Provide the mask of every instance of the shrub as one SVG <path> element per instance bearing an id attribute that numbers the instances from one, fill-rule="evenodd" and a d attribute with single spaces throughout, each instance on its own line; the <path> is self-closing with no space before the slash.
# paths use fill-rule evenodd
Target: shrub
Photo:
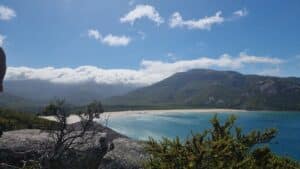
<path id="1" fill-rule="evenodd" d="M 27 113 L 23 113 L 12 110 L 6 109 L 1 109 L 0 107 L 0 130 L 3 131 L 13 130 L 24 129 L 33 129 L 31 128 L 40 129 L 46 129 L 50 127 L 55 124 L 55 122 L 43 119 L 40 118 L 35 115 Z"/>
<path id="2" fill-rule="evenodd" d="M 97 132 L 99 132 L 96 127 L 94 121 L 95 118 L 100 118 L 100 114 L 104 113 L 101 102 L 97 101 L 92 102 L 87 106 L 86 111 L 78 113 L 77 115 L 80 119 L 77 125 L 69 125 L 67 121 L 72 112 L 68 108 L 64 100 L 60 100 L 58 99 L 46 106 L 43 114 L 51 115 L 57 120 L 57 124 L 51 128 L 45 131 L 49 134 L 49 139 L 47 143 L 40 161 L 42 167 L 46 169 L 65 168 L 71 169 L 84 168 L 98 168 L 99 163 L 101 158 L 105 155 L 108 150 L 108 145 L 105 139 L 107 138 L 102 138 L 101 146 L 97 150 L 97 154 L 93 154 L 93 157 L 88 156 L 84 156 L 79 150 L 75 150 L 75 147 L 81 147 L 86 144 L 94 138 Z M 96 150 L 94 150 L 87 150 L 92 152 Z"/>
<path id="3" fill-rule="evenodd" d="M 235 127 L 234 122 L 235 124 L 236 119 L 233 115 L 229 117 L 224 124 L 221 124 L 216 115 L 211 119 L 212 129 L 204 131 L 203 133 L 196 134 L 192 134 L 192 136 L 183 142 L 178 138 L 172 140 L 167 138 L 163 138 L 162 141 L 157 141 L 151 138 L 147 143 L 146 149 L 150 154 L 151 156 L 149 160 L 146 164 L 146 168 L 151 169 L 249 169 L 293 169 L 300 168 L 299 162 L 298 163 L 286 158 L 280 157 L 272 153 L 270 149 L 265 144 L 270 142 L 276 135 L 277 131 L 274 129 L 267 129 L 263 132 L 257 131 L 253 131 L 247 134 L 243 134 L 241 128 Z"/>

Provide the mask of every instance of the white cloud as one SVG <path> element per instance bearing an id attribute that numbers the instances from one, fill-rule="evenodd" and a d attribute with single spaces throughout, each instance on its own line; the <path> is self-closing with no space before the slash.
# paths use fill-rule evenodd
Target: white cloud
<path id="1" fill-rule="evenodd" d="M 103 37 L 102 36 L 98 30 L 94 29 L 90 29 L 89 31 L 88 29 L 88 37 L 98 40 L 99 40 Z"/>
<path id="2" fill-rule="evenodd" d="M 1 5 L 0 6 L 0 20 L 10 20 L 15 17 L 16 17 L 16 12 L 12 9 L 8 7 Z"/>
<path id="3" fill-rule="evenodd" d="M 245 8 L 238 10 L 232 13 L 236 16 L 239 17 L 243 17 L 248 15 L 248 12 L 246 8 Z"/>
<path id="4" fill-rule="evenodd" d="M 283 62 L 281 59 L 268 57 L 261 57 L 250 55 L 249 55 L 246 53 L 242 52 L 241 54 L 240 52 L 240 58 L 237 60 L 241 63 L 264 63 L 275 64 L 279 64 Z"/>
<path id="5" fill-rule="evenodd" d="M 265 69 L 258 73 L 261 75 L 268 76 L 279 76 L 280 74 L 280 68 L 278 67 L 274 67 L 276 68 Z"/>
<path id="6" fill-rule="evenodd" d="M 5 36 L 0 34 L 0 45 L 1 47 L 4 46 L 4 42 L 6 38 Z"/>
<path id="7" fill-rule="evenodd" d="M 34 69 L 36 68 L 22 67 L 9 67 L 6 78 L 8 80 L 18 80 L 33 79 L 46 80 L 55 83 L 72 83 L 93 82 L 100 83 L 117 84 L 122 83 L 126 84 L 131 83 L 135 84 L 138 83 L 137 79 L 140 79 L 141 74 L 138 71 L 125 69 L 104 69 L 92 66 L 83 66 L 75 68 L 56 68 L 50 67 L 40 68 Z"/>
<path id="8" fill-rule="evenodd" d="M 121 18 L 120 19 L 121 23 L 129 23 L 133 25 L 136 20 L 144 18 L 147 18 L 153 21 L 159 25 L 164 22 L 164 20 L 160 15 L 158 12 L 153 6 L 149 5 L 137 5 L 134 9 Z"/>
<path id="9" fill-rule="evenodd" d="M 249 15 L 248 14 L 248 12 L 246 8 L 244 8 L 233 12 L 232 16 L 226 18 L 222 16 L 222 12 L 220 11 L 216 12 L 216 14 L 212 16 L 207 17 L 207 16 L 203 18 L 197 19 L 184 20 L 180 13 L 178 12 L 173 13 L 169 21 L 169 25 L 171 28 L 180 27 L 185 27 L 189 29 L 195 29 L 206 30 L 210 30 L 213 25 L 221 24 L 221 23 L 235 20 L 235 19 Z"/>
<path id="10" fill-rule="evenodd" d="M 276 65 L 282 63 L 281 59 L 261 56 L 252 56 L 242 52 L 239 56 L 233 57 L 225 54 L 217 58 L 201 57 L 197 59 L 189 60 L 180 60 L 173 62 L 167 62 L 148 60 L 144 60 L 142 61 L 139 69 L 104 69 L 93 66 L 83 66 L 76 68 L 55 68 L 51 67 L 41 68 L 17 67 L 9 67 L 7 73 L 6 80 L 16 80 L 35 79 L 46 80 L 55 83 L 71 83 L 94 82 L 101 84 L 103 83 L 110 84 L 124 84 L 147 85 L 152 84 L 174 74 L 174 73 L 187 71 L 192 69 L 205 68 L 217 68 L 237 70 L 242 67 L 249 64 L 265 64 Z"/>
<path id="11" fill-rule="evenodd" d="M 169 24 L 171 28 L 180 27 L 186 27 L 189 29 L 197 29 L 206 30 L 210 30 L 212 26 L 216 24 L 220 24 L 224 22 L 224 18 L 221 16 L 223 12 L 219 11 L 213 16 L 212 16 L 201 18 L 196 20 L 194 19 L 188 20 L 184 20 L 179 12 L 174 12 L 170 19 Z"/>
<path id="12" fill-rule="evenodd" d="M 131 38 L 128 37 L 123 35 L 124 36 L 115 36 L 111 34 L 110 34 L 106 36 L 105 36 L 102 41 L 104 43 L 110 46 L 126 46 L 131 42 Z"/>
<path id="13" fill-rule="evenodd" d="M 109 34 L 103 37 L 99 31 L 95 29 L 92 29 L 88 30 L 88 37 L 99 41 L 104 44 L 111 46 L 126 46 L 131 42 L 131 38 L 127 36 L 123 35 L 121 36 L 117 36 L 110 34 Z"/>

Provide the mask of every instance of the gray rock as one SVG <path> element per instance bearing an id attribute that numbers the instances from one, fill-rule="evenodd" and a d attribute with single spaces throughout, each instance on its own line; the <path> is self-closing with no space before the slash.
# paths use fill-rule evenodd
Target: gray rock
<path id="1" fill-rule="evenodd" d="M 53 141 L 49 134 L 49 133 L 36 129 L 26 129 L 22 130 L 18 130 L 6 132 L 5 131 L 3 135 L 0 139 L 0 150 L 6 149 L 11 150 L 17 152 L 36 151 L 41 149 L 45 144 L 46 143 Z M 99 140 L 101 140 L 106 137 L 106 133 L 96 133 L 93 138 L 91 132 L 87 132 L 87 133 L 83 139 L 86 142 L 82 145 L 74 147 L 76 150 L 85 151 L 92 148 L 99 147 L 101 146 Z M 78 142 L 83 140 L 79 139 Z"/>
<path id="2" fill-rule="evenodd" d="M 98 132 L 93 139 L 89 139 L 85 142 L 79 146 L 73 147 L 74 151 L 74 155 L 76 159 L 80 159 L 76 162 L 88 159 L 90 161 L 87 164 L 95 166 L 100 169 L 142 169 L 144 161 L 149 157 L 144 150 L 144 146 L 143 142 L 135 141 L 125 137 L 121 137 L 121 135 L 116 135 L 116 133 L 102 133 Z M 45 142 L 49 142 L 49 134 L 36 129 L 28 129 L 24 130 L 20 130 L 5 132 L 0 139 L 0 168 L 4 168 L 5 165 L 7 169 L 11 165 L 22 166 L 22 160 L 26 161 L 39 158 L 44 151 L 41 150 L 45 147 Z M 109 141 L 108 136 L 115 136 L 111 144 Z M 108 149 L 109 151 L 107 154 L 103 153 L 103 149 Z M 78 167 L 83 168 L 79 166 L 84 164 L 78 163 L 73 163 Z M 2 165 L 1 162 L 5 162 Z"/>
<path id="3" fill-rule="evenodd" d="M 22 165 L 22 160 L 28 160 L 36 158 L 40 156 L 42 143 L 44 143 L 48 138 L 48 134 L 44 133 L 41 133 L 40 130 L 19 130 L 15 131 L 5 132 L 4 133 L 0 139 L 0 161 L 15 165 Z"/>
<path id="4" fill-rule="evenodd" d="M 99 169 L 142 169 L 145 161 L 149 157 L 145 151 L 144 150 L 144 145 L 142 142 L 134 141 L 130 139 L 126 138 L 118 138 L 113 141 L 114 149 L 106 154 L 102 160 Z"/>
<path id="5" fill-rule="evenodd" d="M 48 133 L 35 129 L 28 129 L 24 130 L 20 130 L 5 132 L 0 139 L 0 161 L 12 165 L 21 166 L 23 161 L 34 160 L 39 159 L 53 143 L 51 138 Z M 89 137 L 93 134 L 91 132 L 87 132 L 87 134 L 81 139 L 75 141 L 84 141 L 84 144 L 82 144 L 72 147 L 72 158 L 68 156 L 68 163 L 73 163 L 81 160 L 82 158 L 86 161 L 93 161 L 93 165 L 98 165 L 102 158 L 105 154 L 107 150 L 108 145 L 101 145 L 100 139 L 104 144 L 103 140 L 105 140 L 106 134 L 104 133 L 96 133 L 93 137 Z M 76 163 L 77 166 L 81 164 Z M 107 148 L 104 150 L 103 148 Z"/>
<path id="6" fill-rule="evenodd" d="M 0 169 L 20 169 L 20 168 L 10 165 L 4 163 L 0 163 Z"/>

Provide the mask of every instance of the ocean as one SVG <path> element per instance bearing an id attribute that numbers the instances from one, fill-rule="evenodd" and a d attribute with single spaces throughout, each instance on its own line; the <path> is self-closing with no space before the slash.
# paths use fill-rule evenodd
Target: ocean
<path id="1" fill-rule="evenodd" d="M 223 112 L 215 113 L 203 113 L 187 112 L 167 113 L 163 113 L 153 114 L 149 113 L 132 115 L 112 116 L 107 121 L 108 126 L 117 131 L 134 139 L 143 140 L 147 140 L 150 136 L 156 139 L 160 139 L 163 137 L 174 138 L 178 136 L 182 139 L 184 139 L 191 135 L 191 132 L 200 132 L 211 128 L 210 120 L 216 113 L 222 122 L 223 121 L 232 114 L 237 116 L 236 126 L 241 127 L 245 133 L 246 133 L 254 129 L 262 131 L 267 128 L 274 128 L 278 129 L 278 134 L 276 138 L 272 140 L 269 145 L 275 153 L 285 156 L 289 156 L 300 161 L 300 112 L 288 112 L 282 111 L 278 112 L 270 111 Z"/>

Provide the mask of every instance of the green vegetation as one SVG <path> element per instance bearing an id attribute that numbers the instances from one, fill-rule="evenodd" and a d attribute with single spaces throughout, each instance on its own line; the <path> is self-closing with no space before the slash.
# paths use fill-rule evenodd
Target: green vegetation
<path id="1" fill-rule="evenodd" d="M 135 108 L 142 107 L 163 107 L 167 108 L 178 107 L 201 108 L 225 108 L 267 110 L 300 110 L 300 78 L 283 78 L 263 76 L 253 75 L 244 75 L 236 72 L 228 71 L 219 71 L 199 69 L 186 72 L 178 73 L 164 80 L 150 86 L 133 91 L 126 95 L 105 100 L 104 104 L 117 107 L 131 107 Z"/>
<path id="2" fill-rule="evenodd" d="M 67 123 L 67 119 L 72 112 L 69 109 L 64 100 L 57 99 L 50 103 L 45 109 L 43 113 L 45 115 L 50 115 L 54 116 L 57 120 L 57 125 L 45 131 L 48 132 L 51 139 L 50 143 L 47 149 L 41 151 L 44 151 L 42 156 L 39 160 L 40 165 L 44 168 L 54 169 L 59 168 L 71 168 L 75 169 L 80 168 L 97 168 L 99 164 L 101 158 L 105 155 L 108 150 L 107 142 L 105 138 L 99 140 L 101 146 L 98 147 L 96 156 L 90 159 L 86 157 L 78 156 L 80 155 L 74 156 L 76 151 L 73 147 L 81 147 L 85 144 L 89 144 L 89 142 L 95 138 L 97 131 L 95 127 L 94 118 L 100 118 L 100 114 L 104 113 L 102 105 L 100 101 L 95 101 L 89 104 L 86 108 L 86 110 L 76 114 L 80 117 L 80 123 L 78 123 L 77 128 Z"/>
<path id="3" fill-rule="evenodd" d="M 0 96 L 0 108 L 7 108 L 19 111 L 30 112 L 37 112 L 40 107 L 40 105 L 36 103 L 34 103 L 29 100 L 23 98 L 8 94 L 9 93 L 1 93 Z"/>
<path id="4" fill-rule="evenodd" d="M 0 162 L 1 160 L 0 169 L 4 165 L 11 168 L 28 169 L 57 169 L 55 168 L 67 169 L 98 168 L 99 164 L 101 160 L 108 150 L 108 144 L 106 137 L 98 138 L 96 134 L 100 131 L 95 127 L 94 118 L 100 118 L 100 114 L 104 112 L 101 102 L 95 101 L 89 104 L 84 111 L 78 112 L 77 114 L 81 119 L 80 123 L 68 126 L 67 119 L 72 112 L 70 109 L 69 105 L 66 105 L 64 100 L 57 99 L 46 106 L 43 112 L 43 115 L 53 115 L 58 121 L 54 122 L 39 118 L 35 115 L 23 113 L 5 109 L 0 109 L 0 138 L 2 134 L 2 130 L 31 129 L 41 129 L 42 132 L 47 132 L 49 140 L 44 141 L 41 146 L 37 147 L 38 152 L 33 152 L 34 155 L 30 154 L 31 149 L 28 154 L 17 158 L 7 158 L 6 154 L 0 154 Z M 99 139 L 99 143 L 92 148 L 88 147 L 94 145 L 93 139 Z M 89 149 L 81 149 L 78 147 L 83 147 L 86 144 Z"/>
<path id="5" fill-rule="evenodd" d="M 55 124 L 55 122 L 39 118 L 36 116 L 31 114 L 25 113 L 21 113 L 13 110 L 5 109 L 0 109 L 0 127 L 2 131 L 14 130 L 21 129 L 45 129 Z"/>
<path id="6" fill-rule="evenodd" d="M 134 110 L 157 109 L 204 108 L 225 108 L 238 109 L 261 110 L 300 110 L 300 78 L 283 78 L 266 76 L 250 75 L 244 75 L 237 72 L 229 71 L 218 71 L 202 69 L 198 69 L 185 72 L 178 73 L 157 83 L 147 87 L 137 89 L 133 91 L 135 87 L 117 86 L 112 87 L 107 86 L 103 89 L 95 84 L 91 84 L 93 90 L 90 90 L 90 85 L 82 88 L 76 85 L 71 87 L 63 85 L 61 89 L 57 90 L 55 85 L 48 86 L 47 83 L 38 81 L 30 82 L 21 82 L 21 84 L 14 82 L 8 82 L 7 86 L 11 86 L 11 91 L 19 91 L 15 93 L 4 93 L 0 95 L 0 107 L 5 107 L 28 112 L 40 112 L 47 102 L 55 96 L 60 95 L 63 90 L 63 97 L 67 97 L 70 104 L 79 109 L 92 100 L 104 98 L 103 103 L 105 111 Z M 39 88 L 39 91 L 47 91 L 48 94 L 36 95 L 34 91 L 15 90 L 21 88 L 25 85 L 32 89 Z M 128 90 L 133 92 L 125 94 Z M 34 82 L 35 87 L 31 87 Z M 87 91 L 97 91 L 96 93 Z M 32 94 L 23 94 L 28 92 Z M 29 97 L 25 96 L 32 95 Z"/>
<path id="7" fill-rule="evenodd" d="M 146 168 L 151 169 L 284 169 L 300 169 L 300 164 L 290 159 L 278 156 L 271 152 L 271 150 L 266 146 L 264 144 L 268 143 L 275 137 L 277 133 L 275 129 L 268 129 L 263 132 L 253 131 L 248 134 L 243 134 L 241 128 L 236 127 L 234 125 L 236 118 L 232 116 L 223 124 L 221 124 L 216 115 L 211 121 L 213 128 L 202 133 L 194 135 L 183 143 L 177 138 L 173 140 L 165 138 L 161 141 L 156 141 L 153 139 L 147 142 L 147 150 L 151 155 L 150 160 L 146 163 Z"/>
<path id="8" fill-rule="evenodd" d="M 151 138 L 146 144 L 146 151 L 150 154 L 150 158 L 145 164 L 145 169 L 300 169 L 300 163 L 291 159 L 274 154 L 266 145 L 277 135 L 276 129 L 267 129 L 263 132 L 255 131 L 245 134 L 243 133 L 241 128 L 235 126 L 236 116 L 231 116 L 222 124 L 216 116 L 211 120 L 212 129 L 204 131 L 203 133 L 194 134 L 184 142 L 178 138 L 172 139 L 163 138 L 160 142 Z M 92 125 L 92 119 L 98 116 L 98 114 L 103 112 L 103 108 L 100 102 L 94 102 L 88 105 L 85 110 L 80 110 L 80 114 L 90 118 L 82 122 L 81 130 L 77 136 L 75 129 L 66 125 L 66 118 L 69 114 L 68 106 L 65 107 L 63 101 L 50 103 L 43 112 L 48 115 L 55 115 L 59 119 L 59 123 L 38 118 L 37 116 L 5 109 L 0 109 L 0 138 L 2 134 L 2 130 L 29 129 L 31 128 L 51 130 L 54 126 L 57 131 L 62 131 L 62 135 L 57 132 L 53 132 L 55 146 L 50 150 L 56 150 L 43 153 L 47 158 L 41 158 L 41 161 L 33 159 L 26 162 L 25 168 L 41 168 L 41 165 L 51 157 L 67 157 L 61 159 L 68 159 L 68 162 L 61 160 L 55 158 L 54 162 L 62 161 L 58 166 L 67 165 L 74 165 L 77 160 L 76 166 L 82 163 L 82 159 L 76 156 L 71 161 L 68 151 L 74 152 L 69 147 L 70 144 L 65 145 L 64 142 L 78 144 L 78 142 L 74 142 L 74 132 L 77 139 L 83 136 L 85 132 L 89 132 Z M 95 160 L 84 164 L 90 165 L 94 162 L 97 167 L 100 159 Z M 107 152 L 107 147 L 102 148 L 103 154 Z M 55 137 L 55 133 L 62 137 Z M 79 143 L 84 144 L 85 142 Z"/>

